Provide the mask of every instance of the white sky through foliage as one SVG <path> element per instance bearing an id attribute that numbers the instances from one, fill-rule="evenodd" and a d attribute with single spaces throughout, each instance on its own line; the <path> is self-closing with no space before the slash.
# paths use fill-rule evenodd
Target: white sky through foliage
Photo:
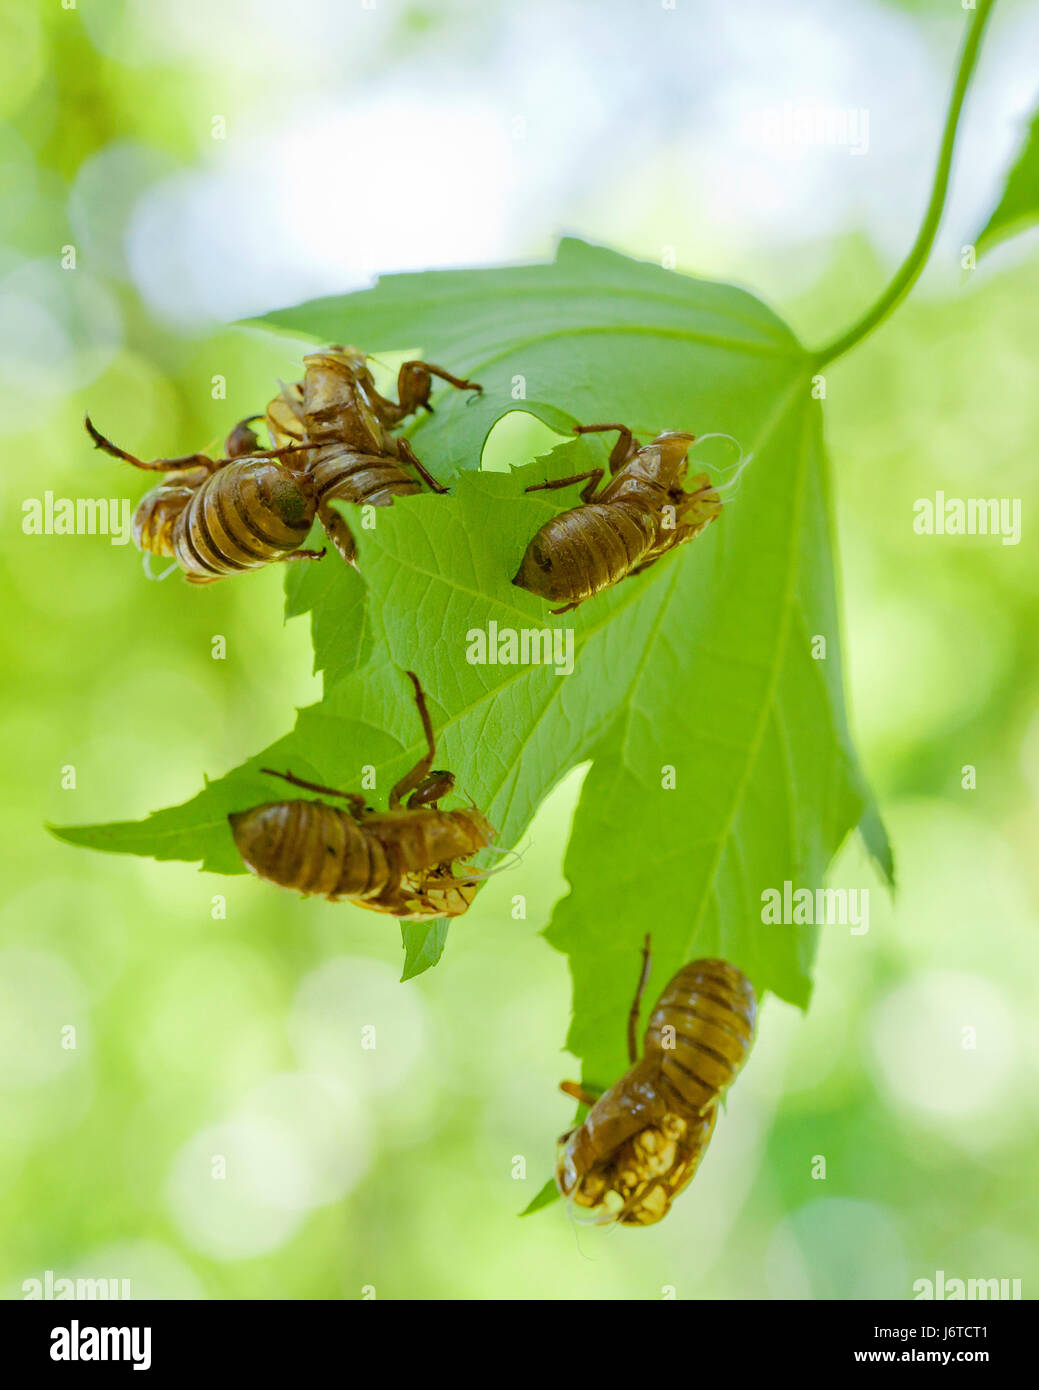
<path id="1" fill-rule="evenodd" d="M 164 54 L 208 66 L 221 53 L 231 64 L 210 87 L 213 110 L 228 122 L 205 161 L 148 184 L 129 219 L 128 253 L 132 276 L 150 303 L 173 322 L 228 318 L 366 284 L 377 272 L 544 257 L 560 232 L 569 230 L 655 260 L 670 245 L 680 268 L 751 281 L 774 303 L 822 267 L 810 248 L 841 231 L 860 227 L 889 261 L 909 247 L 926 196 L 964 14 L 926 20 L 877 4 L 693 4 L 680 0 L 673 11 L 655 3 L 439 5 L 406 26 L 396 5 L 344 6 L 332 0 L 307 0 L 296 6 L 283 66 L 272 76 L 264 6 L 223 5 L 139 6 L 120 43 L 150 59 L 160 35 Z M 996 17 L 970 100 L 941 252 L 958 259 L 959 243 L 983 223 L 1034 92 L 1026 32 L 1039 39 L 1039 16 L 1018 6 Z M 801 122 L 846 120 L 864 152 L 791 134 Z"/>

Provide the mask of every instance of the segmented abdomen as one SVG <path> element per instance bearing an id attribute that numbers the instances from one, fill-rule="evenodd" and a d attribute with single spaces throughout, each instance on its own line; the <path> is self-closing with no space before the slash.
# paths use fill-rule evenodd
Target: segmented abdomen
<path id="1" fill-rule="evenodd" d="M 407 473 L 398 461 L 388 456 L 360 453 L 334 443 L 317 448 L 309 455 L 308 472 L 314 484 L 319 518 L 343 559 L 352 564 L 355 560 L 356 548 L 348 526 L 339 512 L 328 505 L 334 500 L 359 505 L 390 506 L 396 496 L 408 495 L 421 491 L 421 485 Z"/>
<path id="2" fill-rule="evenodd" d="M 379 894 L 391 877 L 391 869 L 378 838 L 372 835 L 345 812 L 324 802 L 300 799 L 266 804 L 229 816 L 237 847 L 248 867 L 260 877 L 307 895 L 322 895 L 332 899 Z"/>
<path id="3" fill-rule="evenodd" d="M 300 548 L 313 523 L 314 503 L 299 479 L 275 462 L 267 459 L 247 459 L 226 465 L 211 475 L 194 493 L 173 530 L 173 551 L 182 568 L 194 582 L 207 582 L 229 574 L 259 568 Z"/>
<path id="4" fill-rule="evenodd" d="M 669 1107 L 681 1113 L 699 1113 L 714 1103 L 731 1083 L 744 1062 L 751 1045 L 756 1017 L 756 1002 L 752 984 L 740 970 L 723 960 L 708 959 L 691 962 L 677 973 L 661 995 L 649 1019 L 644 1039 L 645 1055 L 661 1057 L 661 1090 L 669 1102 Z"/>
<path id="5" fill-rule="evenodd" d="M 548 600 L 572 604 L 580 603 L 624 578 L 643 561 L 657 542 L 656 516 L 640 500 L 621 497 L 608 503 L 592 502 L 564 513 L 545 523 L 530 542 L 514 582 Z"/>

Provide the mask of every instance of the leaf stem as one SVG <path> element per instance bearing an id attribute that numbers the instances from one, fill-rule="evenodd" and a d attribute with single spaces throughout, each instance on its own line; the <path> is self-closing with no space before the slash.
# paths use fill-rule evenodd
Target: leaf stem
<path id="1" fill-rule="evenodd" d="M 887 288 L 877 301 L 850 329 L 815 353 L 814 360 L 817 366 L 825 365 L 841 356 L 872 332 L 901 302 L 910 291 L 924 268 L 934 242 L 943 211 L 948 187 L 957 128 L 970 78 L 976 63 L 984 29 L 995 0 L 979 0 L 964 41 L 945 123 L 930 200 L 920 230 L 908 255 Z"/>

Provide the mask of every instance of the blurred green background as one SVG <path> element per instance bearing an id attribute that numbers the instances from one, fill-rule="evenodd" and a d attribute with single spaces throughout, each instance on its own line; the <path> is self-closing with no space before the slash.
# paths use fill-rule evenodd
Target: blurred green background
<path id="1" fill-rule="evenodd" d="M 0 88 L 0 260 L 5 713 L 0 964 L 0 1292 L 16 1299 L 26 1278 L 130 1278 L 134 1297 L 422 1298 L 907 1298 L 921 1277 L 1018 1277 L 1031 1297 L 1038 1277 L 1039 1029 L 1036 1025 L 1039 565 L 1031 536 L 1039 414 L 1034 357 L 1039 268 L 1035 236 L 1018 239 L 966 274 L 959 253 L 985 221 L 1035 91 L 1021 56 L 1038 32 L 1034 10 L 999 7 L 969 106 L 945 229 L 921 288 L 878 335 L 827 373 L 827 414 L 840 534 L 852 722 L 895 843 L 900 889 L 892 904 L 852 843 L 833 881 L 872 887 L 870 932 L 824 929 L 814 1000 L 807 1016 L 769 999 L 756 1046 L 693 1186 L 658 1228 L 602 1232 L 572 1227 L 561 1204 L 521 1222 L 516 1216 L 551 1172 L 554 1137 L 569 1123 L 566 967 L 538 935 L 566 886 L 559 867 L 581 771 L 562 785 L 531 826 L 523 867 L 528 919 L 512 921 L 505 875 L 452 930 L 442 966 L 403 986 L 398 928 L 373 914 L 280 894 L 250 878 L 201 877 L 189 866 L 90 854 L 56 843 L 42 825 L 128 818 L 179 801 L 289 728 L 295 708 L 319 697 L 304 620 L 283 626 L 277 568 L 203 590 L 146 580 L 137 553 L 99 536 L 25 536 L 26 497 L 140 497 L 147 482 L 91 450 L 80 425 L 85 408 L 124 446 L 145 456 L 184 453 L 214 441 L 295 372 L 297 346 L 225 327 L 235 317 L 364 283 L 374 271 L 545 257 L 562 230 L 758 290 L 812 343 L 845 326 L 874 296 L 916 231 L 963 16 L 958 6 L 658 5 L 295 4 L 168 5 L 128 3 L 7 8 L 2 21 L 11 65 Z M 912 502 L 935 494 L 1023 498 L 1023 541 L 915 536 Z M 787 101 L 870 111 L 869 151 L 762 143 L 759 118 Z M 492 463 L 528 457 L 535 437 L 509 423 L 490 447 Z"/>

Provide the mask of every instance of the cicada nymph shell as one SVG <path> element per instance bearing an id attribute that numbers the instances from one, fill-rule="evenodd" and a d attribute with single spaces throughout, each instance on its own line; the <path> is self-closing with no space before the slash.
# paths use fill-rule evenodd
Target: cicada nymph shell
<path id="1" fill-rule="evenodd" d="M 388 400 L 377 391 L 364 354 L 358 348 L 334 346 L 304 358 L 304 381 L 286 387 L 269 404 L 264 418 L 273 447 L 261 448 L 250 417 L 239 422 L 225 440 L 225 457 L 215 459 L 202 454 L 145 461 L 117 447 L 86 420 L 86 427 L 96 447 L 138 468 L 168 475 L 139 504 L 133 522 L 134 541 L 143 552 L 174 558 L 190 583 L 202 584 L 279 561 L 322 558 L 323 553 L 300 548 L 317 517 L 343 559 L 354 565 L 357 551 L 349 528 L 333 501 L 388 507 L 395 497 L 420 491 L 423 482 L 436 492 L 446 491 L 416 458 L 407 440 L 396 438 L 390 431 L 418 408 L 428 410 L 432 379 L 437 376 L 459 389 L 479 391 L 483 388 L 428 362 L 405 362 L 398 373 L 398 402 Z"/>
<path id="2" fill-rule="evenodd" d="M 665 431 L 641 448 L 626 425 L 580 425 L 575 432 L 619 431 L 619 438 L 609 457 L 610 481 L 599 491 L 605 470 L 601 468 L 536 485 L 525 491 L 553 490 L 584 482 L 581 505 L 546 521 L 528 544 L 513 583 L 551 602 L 564 605 L 552 612 L 565 613 L 629 576 L 641 573 L 670 551 L 698 535 L 720 514 L 722 503 L 706 472 L 687 480 L 689 450 L 696 436 L 679 431 Z"/>
<path id="3" fill-rule="evenodd" d="M 388 809 L 382 813 L 366 805 L 365 796 L 305 782 L 289 773 L 272 773 L 295 785 L 344 799 L 346 808 L 325 801 L 299 798 L 265 803 L 228 816 L 234 840 L 246 866 L 261 878 L 305 895 L 321 895 L 333 901 L 345 899 L 363 907 L 413 921 L 459 916 L 470 907 L 483 874 L 466 867 L 467 861 L 494 842 L 495 828 L 475 806 L 458 810 L 440 810 L 438 802 L 454 787 L 453 773 L 432 770 L 435 748 L 431 723 L 419 679 L 409 672 L 427 740 L 427 752 L 390 793 Z"/>
<path id="4" fill-rule="evenodd" d="M 673 978 L 659 998 L 644 1035 L 643 1055 L 616 1084 L 595 1100 L 568 1082 L 563 1088 L 592 1104 L 584 1121 L 561 1138 L 555 1175 L 560 1192 L 576 1205 L 594 1212 L 599 1222 L 646 1226 L 660 1220 L 695 1174 L 714 1129 L 719 1100 L 744 1063 L 752 1041 L 756 1019 L 756 1002 L 752 984 L 740 970 L 723 960 L 705 959 L 686 964 Z M 632 1012 L 635 1018 L 648 967 L 648 941 L 643 975 Z M 630 1051 L 634 1053 L 634 1029 L 629 1030 Z"/>
<path id="5" fill-rule="evenodd" d="M 418 408 L 428 409 L 432 378 L 437 376 L 459 389 L 479 391 L 483 388 L 424 361 L 404 362 L 398 374 L 398 402 L 389 401 L 378 393 L 364 354 L 357 347 L 334 346 L 304 357 L 304 381 L 286 387 L 268 405 L 266 417 L 270 433 L 276 441 L 306 441 L 314 446 L 308 453 L 307 470 L 312 480 L 319 519 L 343 560 L 356 565 L 356 546 L 347 522 L 333 502 L 382 507 L 391 505 L 395 497 L 419 493 L 423 483 L 436 493 L 447 491 L 423 466 L 406 440 L 395 437 L 390 431 Z"/>
<path id="6" fill-rule="evenodd" d="M 141 552 L 175 558 L 189 583 L 203 584 L 279 561 L 321 558 L 317 553 L 299 548 L 312 526 L 317 509 L 313 486 L 306 475 L 299 445 L 260 450 L 248 420 L 240 421 L 225 440 L 225 456 L 216 460 L 202 454 L 144 461 L 116 447 L 86 419 L 86 427 L 97 448 L 144 470 L 165 472 L 164 481 L 144 495 L 132 518 L 134 541 Z"/>

